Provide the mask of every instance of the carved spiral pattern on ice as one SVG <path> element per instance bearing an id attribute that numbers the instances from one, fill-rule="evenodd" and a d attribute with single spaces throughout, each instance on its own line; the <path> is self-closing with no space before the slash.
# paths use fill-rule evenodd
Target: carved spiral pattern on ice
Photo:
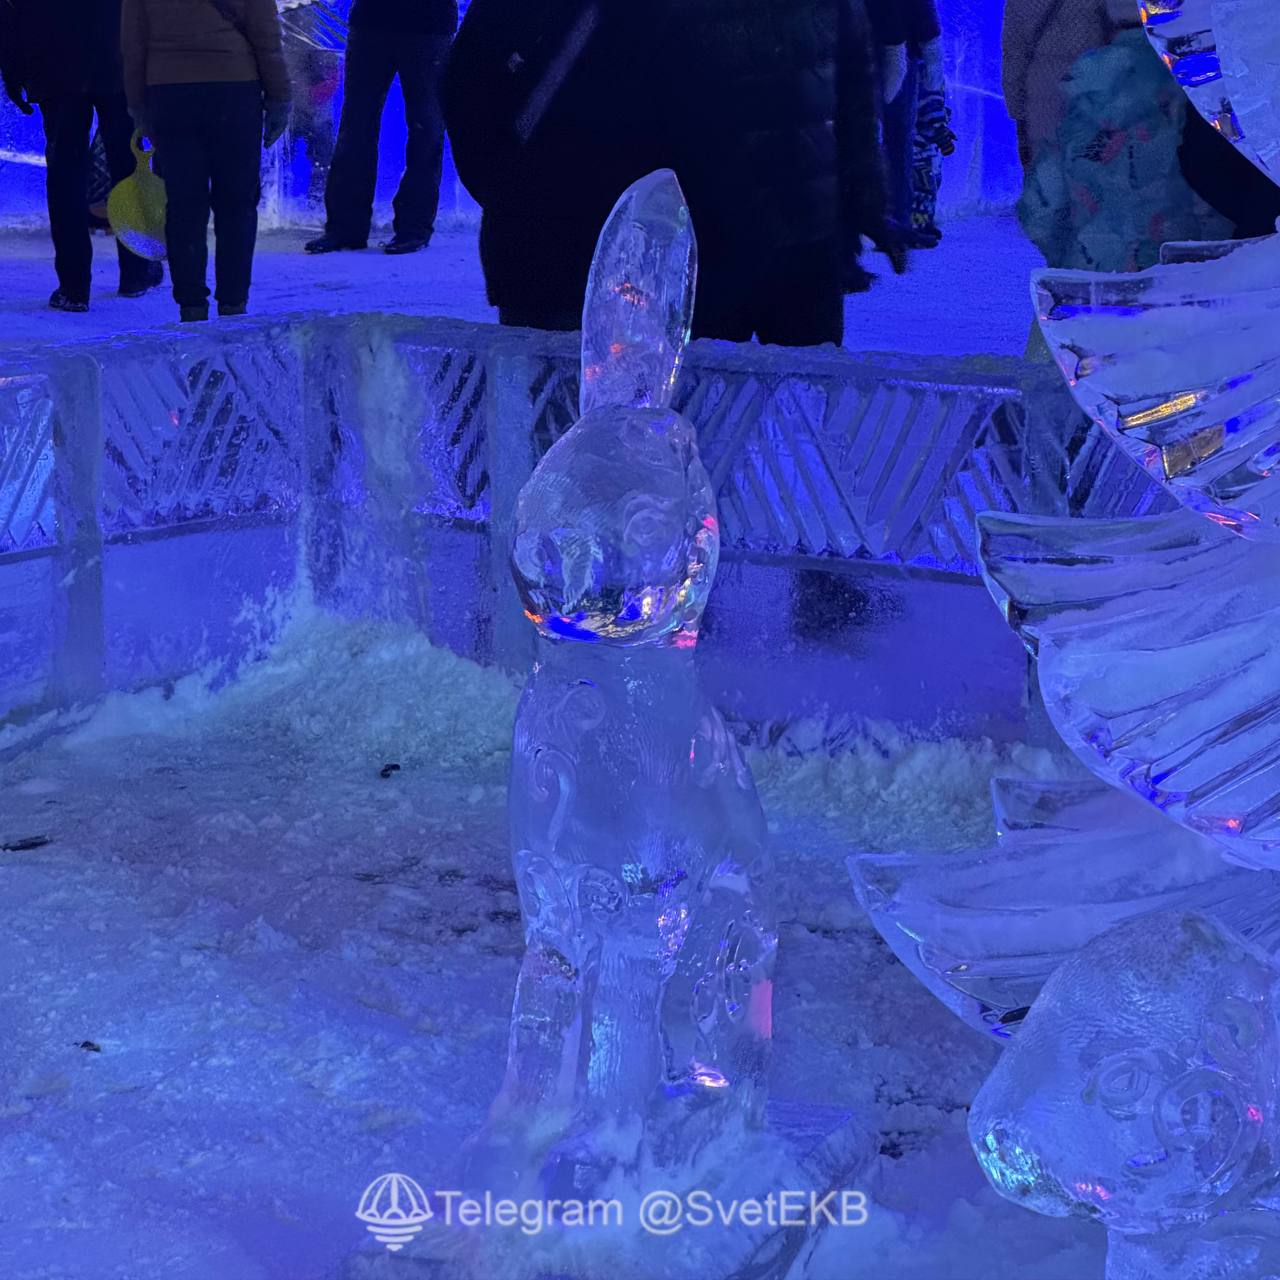
<path id="1" fill-rule="evenodd" d="M 1055 972 L 976 1100 L 970 1114 L 970 1136 L 984 1169 L 997 1190 L 1028 1208 L 1057 1217 L 1077 1213 L 1124 1233 L 1151 1233 L 1197 1224 L 1225 1211 L 1241 1208 L 1271 1177 L 1278 1157 L 1277 1072 L 1280 1062 L 1275 976 L 1270 958 L 1215 919 L 1199 914 L 1164 912 L 1121 924 L 1091 942 Z"/>
<path id="2" fill-rule="evenodd" d="M 1235 860 L 1259 867 L 1280 867 L 1280 645 L 1276 645 L 1280 547 L 1246 542 L 1189 514 L 1180 512 L 1138 521 L 1089 521 L 986 515 L 980 519 L 983 559 L 990 587 L 1006 616 L 1038 658 L 1039 680 L 1051 718 L 1068 745 L 1104 780 L 1139 794 L 1180 823 L 1215 840 Z"/>
<path id="3" fill-rule="evenodd" d="M 621 199 L 601 236 L 584 314 L 582 417 L 544 456 L 519 496 L 511 566 L 528 615 L 544 637 L 516 717 L 509 813 L 527 945 L 517 986 L 505 1078 L 483 1161 L 492 1172 L 579 1196 L 619 1161 L 618 1133 L 629 1132 L 659 1164 L 690 1161 L 700 1145 L 763 1120 L 776 933 L 762 889 L 769 869 L 765 825 L 749 770 L 721 717 L 699 689 L 692 650 L 718 560 L 719 532 L 712 490 L 690 422 L 668 407 L 691 315 L 694 249 L 688 213 L 673 174 L 658 173 L 636 185 Z"/>
<path id="4" fill-rule="evenodd" d="M 512 567 L 528 616 L 546 636 L 638 644 L 671 638 L 677 643 L 693 643 L 712 583 L 719 553 L 719 533 L 710 481 L 699 457 L 694 430 L 688 420 L 671 410 L 603 407 L 593 410 L 552 447 L 519 497 Z"/>

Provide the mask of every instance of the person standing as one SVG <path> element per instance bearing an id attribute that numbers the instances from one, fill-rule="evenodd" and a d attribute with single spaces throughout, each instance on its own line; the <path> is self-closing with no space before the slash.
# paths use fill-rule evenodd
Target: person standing
<path id="1" fill-rule="evenodd" d="M 1025 172 L 1030 173 L 1045 148 L 1057 147 L 1059 130 L 1068 112 L 1067 77 L 1081 56 L 1108 45 L 1120 32 L 1137 28 L 1141 20 L 1137 5 L 1128 0 L 1007 0 L 1002 27 L 1002 81 L 1006 109 L 1017 127 L 1019 155 Z"/>
<path id="2" fill-rule="evenodd" d="M 848 0 L 667 0 L 655 63 L 663 69 L 671 163 L 685 189 L 699 240 L 699 287 L 694 319 L 694 336 L 798 346 L 842 343 L 844 323 L 844 294 L 853 252 L 851 230 L 863 232 L 887 250 L 892 238 L 885 234 L 882 177 L 871 136 L 874 120 L 865 35 L 852 21 Z M 846 50 L 845 43 L 857 32 L 860 46 Z"/>
<path id="3" fill-rule="evenodd" d="M 275 0 L 124 0 L 122 32 L 125 82 L 129 108 L 139 128 L 154 140 L 167 191 L 166 237 L 174 294 L 183 322 L 208 320 L 208 222 L 213 212 L 216 247 L 216 296 L 220 316 L 243 315 L 247 309 L 257 231 L 261 149 L 277 142 L 288 124 L 290 91 Z"/>
<path id="4" fill-rule="evenodd" d="M 7 97 L 26 115 L 39 105 L 46 139 L 47 197 L 58 284 L 48 303 L 56 311 L 87 312 L 90 300 L 93 256 L 89 214 L 92 126 L 96 114 L 112 184 L 127 178 L 136 167 L 130 144 L 133 131 L 126 104 L 119 50 L 120 0 L 0 0 L 0 71 Z M 135 299 L 163 282 L 163 267 L 137 257 L 118 243 L 120 295 Z"/>
<path id="5" fill-rule="evenodd" d="M 325 191 L 326 223 L 323 234 L 305 244 L 312 255 L 367 247 L 373 216 L 381 122 L 387 95 L 395 79 L 400 80 L 408 131 L 405 168 L 394 202 L 393 236 L 382 246 L 388 254 L 408 254 L 425 248 L 433 235 L 438 208 L 444 145 L 444 125 L 440 97 L 441 79 L 458 18 L 457 0 L 355 0 L 350 15 L 343 102 L 337 139 Z"/>
<path id="6" fill-rule="evenodd" d="M 579 327 L 589 269 L 600 229 L 620 195 L 631 183 L 663 165 L 661 95 L 642 105 L 640 92 L 620 93 L 616 69 L 628 59 L 641 68 L 646 55 L 640 43 L 652 24 L 640 20 L 628 0 L 551 0 L 535 5 L 523 0 L 471 0 L 451 55 L 444 84 L 445 113 L 459 177 L 482 208 L 479 247 L 488 298 L 503 325 L 567 332 Z"/>
<path id="7" fill-rule="evenodd" d="M 934 248 L 942 238 L 935 221 L 942 157 L 954 150 L 955 135 L 950 130 L 942 63 L 941 28 L 936 0 L 872 0 L 869 8 L 876 40 L 881 50 L 881 80 L 884 109 L 884 141 L 889 179 L 890 218 L 911 248 Z"/>
<path id="8" fill-rule="evenodd" d="M 560 0 L 471 0 L 445 81 L 446 116 L 460 177 L 483 210 L 480 246 L 488 293 L 503 323 L 555 330 L 576 328 L 596 238 L 609 210 L 628 185 L 658 167 L 673 168 L 687 196 L 699 246 L 699 285 L 694 317 L 694 336 L 795 345 L 841 342 L 845 288 L 860 232 L 884 245 L 884 198 L 864 21 L 847 0 Z"/>

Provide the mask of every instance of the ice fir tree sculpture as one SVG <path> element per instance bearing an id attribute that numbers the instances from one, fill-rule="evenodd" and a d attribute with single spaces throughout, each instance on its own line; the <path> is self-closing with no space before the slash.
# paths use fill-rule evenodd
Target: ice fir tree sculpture
<path id="1" fill-rule="evenodd" d="M 1182 908 L 1139 917 L 1102 932 L 1053 972 L 972 1109 L 970 1135 L 996 1189 L 1041 1213 L 1082 1215 L 1109 1227 L 1108 1280 L 1259 1280 L 1280 1276 L 1280 1056 L 1276 998 L 1280 962 L 1280 718 L 1277 713 L 1280 517 L 1280 239 L 1280 234 L 1246 245 L 1177 247 L 1165 265 L 1128 277 L 1042 273 L 1035 294 L 1042 330 L 1078 400 L 1102 430 L 1182 504 L 1183 511 L 1146 520 L 1101 522 L 984 516 L 983 555 L 989 582 L 1008 619 L 1036 655 L 1045 704 L 1062 737 L 1098 776 L 1215 845 L 1226 859 L 1254 870 L 1184 899 Z M 1160 0 L 1142 9 L 1153 41 L 1200 111 L 1266 173 L 1280 177 L 1280 32 L 1270 0 Z M 1173 840 L 1153 843 L 1155 858 L 1170 859 Z"/>

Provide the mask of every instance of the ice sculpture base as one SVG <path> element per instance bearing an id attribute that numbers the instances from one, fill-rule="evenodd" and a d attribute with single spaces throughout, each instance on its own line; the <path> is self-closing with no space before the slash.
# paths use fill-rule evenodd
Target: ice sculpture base
<path id="1" fill-rule="evenodd" d="M 858 1248 L 857 1213 L 849 1201 L 849 1225 L 841 1225 L 841 1192 L 864 1192 L 873 1149 L 869 1133 L 850 1111 L 775 1100 L 769 1104 L 764 1128 L 724 1135 L 676 1167 L 657 1162 L 652 1152 L 634 1149 L 624 1161 L 616 1159 L 626 1143 L 600 1157 L 618 1161 L 589 1198 L 617 1204 L 606 1222 L 600 1212 L 595 1226 L 548 1225 L 528 1233 L 519 1226 L 462 1225 L 438 1192 L 432 1199 L 435 1216 L 418 1239 L 394 1257 L 370 1245 L 348 1258 L 339 1280 L 378 1280 L 382 1277 L 430 1277 L 434 1280 L 473 1280 L 481 1275 L 515 1280 L 647 1280 L 660 1275 L 672 1280 L 804 1280 L 823 1231 L 849 1233 L 851 1250 Z M 684 1198 L 701 1192 L 717 1205 L 761 1203 L 775 1197 L 774 1223 L 714 1222 L 704 1226 L 689 1223 L 666 1234 L 642 1226 L 645 1197 L 667 1191 Z M 829 1204 L 836 1224 L 793 1208 L 784 1216 L 775 1202 L 780 1192 L 798 1192 L 804 1202 L 836 1192 Z M 490 1191 L 491 1205 L 503 1198 L 546 1204 L 549 1194 L 525 1187 L 518 1194 Z M 472 1184 L 463 1193 L 484 1205 L 486 1189 Z"/>
<path id="2" fill-rule="evenodd" d="M 1276 1280 L 1280 1275 L 1280 1214 L 1262 1207 L 1225 1214 L 1196 1229 L 1145 1236 L 1125 1236 L 1111 1232 L 1108 1242 L 1106 1280 Z"/>

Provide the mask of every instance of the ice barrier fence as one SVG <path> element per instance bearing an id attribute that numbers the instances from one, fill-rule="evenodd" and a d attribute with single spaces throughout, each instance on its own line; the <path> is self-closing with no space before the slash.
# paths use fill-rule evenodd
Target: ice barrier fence
<path id="1" fill-rule="evenodd" d="M 215 685 L 268 647 L 299 602 L 349 617 L 406 622 L 467 657 L 523 669 L 534 644 L 506 569 L 515 496 L 540 455 L 576 419 L 578 338 L 433 319 L 364 315 L 241 322 L 0 357 L 0 730 L 19 741 L 109 691 L 162 685 L 199 670 Z M 974 516 L 987 509 L 1107 516 L 1161 511 L 1166 501 L 1138 468 L 1088 427 L 1053 371 L 1006 359 L 913 359 L 694 343 L 680 384 L 679 407 L 694 421 L 718 497 L 725 557 L 701 649 L 709 685 L 729 714 L 767 741 L 835 751 L 857 721 L 886 720 L 920 729 L 1005 736 L 1019 724 L 1026 661 L 980 581 Z"/>

